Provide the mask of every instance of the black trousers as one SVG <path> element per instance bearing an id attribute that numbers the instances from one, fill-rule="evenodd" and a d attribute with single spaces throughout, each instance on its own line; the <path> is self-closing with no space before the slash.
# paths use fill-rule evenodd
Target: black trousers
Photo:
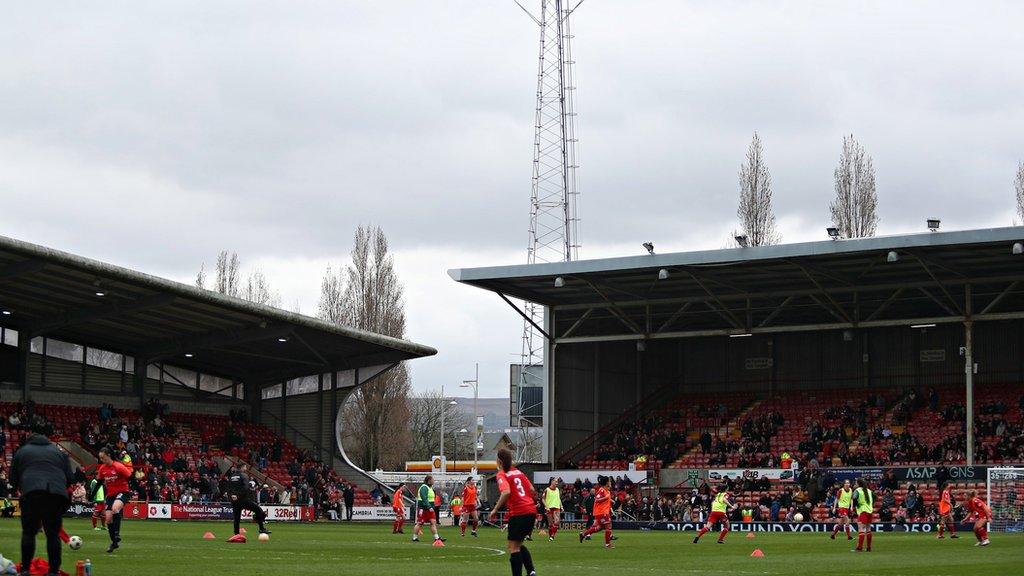
<path id="1" fill-rule="evenodd" d="M 41 491 L 36 491 L 22 496 L 20 501 L 21 507 L 22 540 L 21 544 L 22 562 L 23 567 L 29 565 L 34 557 L 36 548 L 36 537 L 41 527 L 46 535 L 48 561 L 52 572 L 58 573 L 61 563 L 62 543 L 59 534 L 62 524 L 62 515 L 67 509 L 69 503 L 66 497 Z"/>
<path id="2" fill-rule="evenodd" d="M 353 517 L 353 513 L 354 501 L 345 500 L 345 512 L 347 521 L 351 521 Z"/>
<path id="3" fill-rule="evenodd" d="M 266 512 L 254 501 L 247 499 L 240 499 L 232 502 L 234 529 L 234 534 L 239 534 L 240 530 L 240 523 L 241 515 L 243 510 L 248 510 L 253 513 L 254 520 L 258 523 L 260 530 L 264 529 L 264 522 L 267 516 Z"/>

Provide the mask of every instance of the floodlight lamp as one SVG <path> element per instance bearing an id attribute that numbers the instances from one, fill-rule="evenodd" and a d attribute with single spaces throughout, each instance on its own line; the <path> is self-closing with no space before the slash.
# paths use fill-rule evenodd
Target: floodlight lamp
<path id="1" fill-rule="evenodd" d="M 938 230 L 940 226 L 941 221 L 937 218 L 927 218 L 927 226 L 930 231 L 934 232 Z"/>
<path id="2" fill-rule="evenodd" d="M 1011 253 L 1015 255 L 1019 255 L 1024 254 L 1024 243 L 1017 242 L 1012 245 Z"/>
<path id="3" fill-rule="evenodd" d="M 654 255 L 655 254 L 654 249 L 654 244 L 651 242 L 645 242 L 641 245 L 647 250 L 650 255 Z"/>
<path id="4" fill-rule="evenodd" d="M 837 240 L 840 236 L 838 227 L 828 227 L 826 228 L 828 236 L 833 240 Z"/>
<path id="5" fill-rule="evenodd" d="M 563 278 L 561 277 L 556 277 L 554 281 L 554 285 L 556 288 L 560 288 L 564 286 L 565 283 Z"/>
<path id="6" fill-rule="evenodd" d="M 897 252 L 895 251 L 890 251 L 887 255 L 887 262 L 892 263 L 896 262 L 899 260 L 899 256 Z"/>
<path id="7" fill-rule="evenodd" d="M 737 243 L 741 247 L 745 248 L 749 246 L 749 241 L 747 235 L 741 234 L 734 237 L 734 238 Z"/>
<path id="8" fill-rule="evenodd" d="M 658 279 L 660 280 L 664 280 L 668 279 L 670 275 L 668 270 L 666 269 L 660 269 L 658 273 Z"/>

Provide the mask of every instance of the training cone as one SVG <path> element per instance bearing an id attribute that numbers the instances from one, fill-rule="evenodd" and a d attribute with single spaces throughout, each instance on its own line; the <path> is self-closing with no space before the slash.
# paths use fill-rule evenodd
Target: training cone
<path id="1" fill-rule="evenodd" d="M 248 533 L 244 527 L 241 527 L 239 531 L 239 533 L 244 535 Z"/>
<path id="2" fill-rule="evenodd" d="M 747 539 L 753 539 L 755 538 L 755 534 L 752 532 L 748 532 L 746 536 Z"/>
<path id="3" fill-rule="evenodd" d="M 760 549 L 756 549 L 751 553 L 751 557 L 754 557 L 759 558 L 764 557 L 764 553 Z"/>
<path id="4" fill-rule="evenodd" d="M 208 540 L 212 540 L 216 538 L 214 534 L 212 532 L 208 531 L 203 535 L 203 539 Z"/>
<path id="5" fill-rule="evenodd" d="M 247 541 L 246 536 L 240 534 L 236 534 L 231 537 L 226 541 L 229 543 L 246 543 Z"/>
<path id="6" fill-rule="evenodd" d="M 443 547 L 445 546 L 443 542 L 439 539 L 435 539 L 433 543 L 433 547 Z"/>

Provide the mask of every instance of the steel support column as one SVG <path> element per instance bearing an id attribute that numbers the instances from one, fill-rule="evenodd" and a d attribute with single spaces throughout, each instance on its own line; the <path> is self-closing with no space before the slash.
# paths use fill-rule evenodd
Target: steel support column
<path id="1" fill-rule="evenodd" d="M 17 355 L 17 381 L 21 387 L 22 402 L 28 401 L 30 388 L 29 379 L 29 363 L 31 352 L 31 341 L 24 332 L 19 332 L 18 336 Z"/>
<path id="2" fill-rule="evenodd" d="M 965 310 L 967 318 L 964 323 L 965 331 L 965 375 L 966 397 L 966 457 L 968 465 L 974 465 L 975 460 L 974 423 L 973 364 L 973 322 L 971 318 L 972 307 L 971 302 L 971 285 L 967 284 L 965 288 Z"/>
<path id="3" fill-rule="evenodd" d="M 140 356 L 135 356 L 133 362 L 133 376 L 132 378 L 134 391 L 137 395 L 139 399 L 139 407 L 140 411 L 144 410 L 146 401 L 146 381 L 148 365 L 148 360 Z"/>

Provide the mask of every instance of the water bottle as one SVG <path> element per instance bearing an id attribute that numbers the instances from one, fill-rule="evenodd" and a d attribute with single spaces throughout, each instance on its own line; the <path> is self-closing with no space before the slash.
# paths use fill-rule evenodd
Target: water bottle
<path id="1" fill-rule="evenodd" d="M 93 572 L 92 571 L 92 567 L 91 560 L 87 559 L 86 559 L 84 563 L 84 576 L 92 576 Z"/>
<path id="2" fill-rule="evenodd" d="M 85 576 L 84 561 L 80 560 L 79 559 L 76 563 L 76 576 Z"/>

